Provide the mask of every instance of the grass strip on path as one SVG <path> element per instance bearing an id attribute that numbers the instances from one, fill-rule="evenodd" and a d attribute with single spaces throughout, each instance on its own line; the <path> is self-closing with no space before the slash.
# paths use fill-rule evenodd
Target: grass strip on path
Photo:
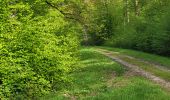
<path id="1" fill-rule="evenodd" d="M 99 46 L 94 48 L 99 48 L 115 52 L 119 52 L 117 53 L 122 54 L 134 57 L 139 59 L 143 59 L 142 60 L 150 62 L 161 66 L 162 64 L 162 67 L 166 67 L 166 68 L 170 69 L 170 58 L 169 57 L 165 57 L 153 54 L 151 54 L 143 52 L 133 50 L 125 49 L 116 48 L 110 47 L 105 47 Z"/>

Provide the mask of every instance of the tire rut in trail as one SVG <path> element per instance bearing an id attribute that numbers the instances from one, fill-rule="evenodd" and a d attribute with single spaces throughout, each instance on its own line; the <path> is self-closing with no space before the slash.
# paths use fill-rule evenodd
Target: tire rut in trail
<path id="1" fill-rule="evenodd" d="M 120 64 L 127 67 L 132 71 L 142 76 L 147 78 L 152 81 L 160 85 L 168 90 L 170 90 L 170 82 L 167 81 L 157 76 L 153 75 L 153 74 L 142 69 L 138 66 L 131 64 L 121 59 L 117 56 L 118 54 L 119 53 L 114 54 L 116 53 L 106 50 L 100 49 L 96 49 L 96 51 L 110 58 Z"/>
<path id="2" fill-rule="evenodd" d="M 123 55 L 123 56 L 128 58 L 131 59 L 137 60 L 141 62 L 146 64 L 151 65 L 163 71 L 168 72 L 170 73 L 170 69 L 165 66 L 161 65 L 162 64 L 157 64 L 153 62 L 146 61 L 142 59 L 133 57 L 127 55 Z"/>

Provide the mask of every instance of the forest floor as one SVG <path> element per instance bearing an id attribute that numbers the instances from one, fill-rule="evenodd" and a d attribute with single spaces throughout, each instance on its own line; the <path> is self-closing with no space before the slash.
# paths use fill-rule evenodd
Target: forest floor
<path id="1" fill-rule="evenodd" d="M 169 58 L 159 56 L 130 50 L 112 48 L 102 47 L 85 47 L 80 50 L 80 63 L 75 66 L 75 70 L 68 76 L 73 78 L 71 85 L 66 87 L 64 90 L 58 91 L 58 93 L 52 94 L 46 97 L 42 98 L 42 100 L 170 100 L 169 82 L 170 78 L 169 66 L 170 60 Z"/>

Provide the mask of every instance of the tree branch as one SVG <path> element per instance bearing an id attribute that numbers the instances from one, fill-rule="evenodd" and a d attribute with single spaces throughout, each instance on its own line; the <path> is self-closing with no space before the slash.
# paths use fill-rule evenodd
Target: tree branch
<path id="1" fill-rule="evenodd" d="M 47 1 L 45 1 L 47 5 L 51 6 L 53 8 L 57 9 L 61 14 L 65 15 L 65 13 L 57 7 L 52 4 L 46 0 Z"/>
<path id="2" fill-rule="evenodd" d="M 62 15 L 64 15 L 65 18 L 74 20 L 80 22 L 81 22 L 79 18 L 76 18 L 77 15 L 75 15 L 71 13 L 67 13 L 61 10 L 56 6 L 46 0 L 46 2 L 45 0 L 46 4 L 53 8 L 54 8 L 59 11 Z"/>

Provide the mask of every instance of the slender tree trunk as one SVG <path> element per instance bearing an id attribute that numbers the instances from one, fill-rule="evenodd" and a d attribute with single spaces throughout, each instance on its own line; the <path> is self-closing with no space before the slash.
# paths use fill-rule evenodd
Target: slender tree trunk
<path id="1" fill-rule="evenodd" d="M 124 6 L 125 4 L 124 9 L 124 25 L 125 25 L 130 22 L 130 18 L 129 14 L 130 16 L 129 7 L 129 1 L 128 0 L 124 0 Z"/>
<path id="2" fill-rule="evenodd" d="M 135 14 L 136 16 L 140 16 L 140 9 L 139 0 L 135 0 Z"/>
<path id="3" fill-rule="evenodd" d="M 127 23 L 131 22 L 130 21 L 130 17 L 129 6 L 129 1 L 127 0 L 127 4 L 126 2 L 127 8 Z"/>

